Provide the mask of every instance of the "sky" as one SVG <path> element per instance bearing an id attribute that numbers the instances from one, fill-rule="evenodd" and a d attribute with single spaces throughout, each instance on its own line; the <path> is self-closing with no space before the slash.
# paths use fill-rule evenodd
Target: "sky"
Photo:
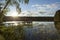
<path id="1" fill-rule="evenodd" d="M 29 0 L 29 3 L 28 4 L 24 4 L 20 3 L 20 5 L 22 12 L 18 15 L 21 16 L 54 16 L 56 11 L 59 10 L 60 10 L 60 0 Z M 13 12 L 13 16 L 16 12 L 17 14 L 15 7 L 10 7 L 10 13 L 9 11 L 7 15 L 9 16 L 12 15 Z"/>

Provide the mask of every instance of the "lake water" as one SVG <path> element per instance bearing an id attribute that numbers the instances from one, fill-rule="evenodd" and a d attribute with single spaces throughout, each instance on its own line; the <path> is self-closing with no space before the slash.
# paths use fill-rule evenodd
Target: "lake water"
<path id="1" fill-rule="evenodd" d="M 25 39 L 23 40 L 60 40 L 60 35 L 58 34 L 54 24 L 54 22 L 33 22 L 32 24 L 34 25 L 30 26 L 24 26 L 23 30 L 24 28 L 24 31 Z M 18 22 L 17 21 L 17 23 L 18 23 Z"/>
<path id="2" fill-rule="evenodd" d="M 27 26 L 24 28 L 25 32 L 25 40 L 60 40 L 59 36 L 60 38 L 60 36 L 57 32 L 57 31 L 54 25 L 54 22 L 39 22 L 39 25 L 38 22 L 36 22 L 33 26 L 33 28 L 28 28 L 28 26 Z"/>

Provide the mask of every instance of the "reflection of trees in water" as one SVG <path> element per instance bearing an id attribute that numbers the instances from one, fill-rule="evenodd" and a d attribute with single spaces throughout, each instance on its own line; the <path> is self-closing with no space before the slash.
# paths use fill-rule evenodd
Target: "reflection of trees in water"
<path id="1" fill-rule="evenodd" d="M 32 39 L 31 40 L 40 40 L 41 39 L 41 40 L 47 40 L 50 39 L 50 40 L 58 40 L 59 39 L 59 35 L 56 32 L 55 28 L 53 27 L 53 24 L 52 27 L 50 25 L 41 25 L 41 26 L 40 25 L 32 28 L 27 28 L 25 29 L 25 36 L 26 36 L 26 40 Z M 42 28 L 45 27 L 45 28 Z M 51 28 L 52 28 L 52 29 Z M 27 36 L 26 35 L 27 35 Z"/>
<path id="2" fill-rule="evenodd" d="M 43 24 L 39 24 L 39 25 L 32 27 L 28 26 L 30 27 L 25 26 L 27 27 L 23 26 L 25 27 L 21 26 L 18 26 L 14 27 L 16 26 L 12 27 L 7 27 L 7 31 L 6 29 L 3 30 L 6 30 L 2 32 L 4 32 L 4 36 L 6 40 L 21 40 L 19 39 L 26 40 L 50 40 L 48 39 L 53 40 L 59 39 L 58 38 L 58 34 L 56 32 L 55 27 L 54 29 L 53 24 L 49 24 L 45 25 Z"/>

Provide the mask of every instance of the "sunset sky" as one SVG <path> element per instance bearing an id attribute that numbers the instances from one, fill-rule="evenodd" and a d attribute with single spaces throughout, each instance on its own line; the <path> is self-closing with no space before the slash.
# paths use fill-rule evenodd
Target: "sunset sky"
<path id="1" fill-rule="evenodd" d="M 22 11 L 19 15 L 19 16 L 23 16 L 21 15 L 26 16 L 54 16 L 55 12 L 60 9 L 60 0 L 30 0 L 28 4 L 29 5 L 27 5 L 20 3 L 20 8 L 21 6 Z M 11 16 L 9 15 L 14 15 L 14 14 L 17 15 L 16 13 L 17 13 L 15 9 L 15 7 L 10 7 L 10 10 L 12 11 L 8 12 L 7 16 L 8 15 Z M 12 13 L 13 13 L 13 14 L 12 14 Z"/>

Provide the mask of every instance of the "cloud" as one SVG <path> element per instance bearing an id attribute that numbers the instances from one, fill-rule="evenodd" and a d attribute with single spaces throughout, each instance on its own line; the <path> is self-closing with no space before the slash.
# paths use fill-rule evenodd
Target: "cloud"
<path id="1" fill-rule="evenodd" d="M 35 16 L 39 15 L 38 12 L 34 11 L 30 11 L 26 10 L 24 12 L 23 10 L 19 16 Z"/>
<path id="2" fill-rule="evenodd" d="M 60 9 L 60 2 L 55 2 L 57 3 L 47 4 L 38 4 L 32 5 L 32 8 L 36 8 L 36 11 L 41 12 L 42 11 L 43 12 L 47 12 L 44 14 L 51 15 L 49 14 L 53 15 L 56 13 L 54 13 L 55 11 Z"/>
<path id="3" fill-rule="evenodd" d="M 60 6 L 60 2 L 55 2 L 57 3 L 49 4 L 38 4 L 32 5 L 32 7 L 41 8 L 55 8 L 59 6 Z"/>
<path id="4" fill-rule="evenodd" d="M 38 4 L 32 5 L 32 10 L 28 11 L 29 10 L 22 11 L 22 12 L 19 16 L 23 15 L 24 16 L 54 16 L 54 15 L 57 9 L 58 10 L 60 7 L 60 2 L 55 2 L 57 3 L 47 4 Z"/>
<path id="5" fill-rule="evenodd" d="M 47 14 L 44 14 L 45 12 L 41 12 L 40 14 L 38 11 L 28 11 L 28 10 L 21 12 L 21 14 L 19 14 L 18 16 L 33 16 L 34 17 L 35 16 L 35 17 L 38 17 L 38 16 L 52 16 L 52 15 L 47 15 Z M 41 13 L 43 13 L 42 15 Z M 44 15 L 43 14 L 44 14 Z"/>

